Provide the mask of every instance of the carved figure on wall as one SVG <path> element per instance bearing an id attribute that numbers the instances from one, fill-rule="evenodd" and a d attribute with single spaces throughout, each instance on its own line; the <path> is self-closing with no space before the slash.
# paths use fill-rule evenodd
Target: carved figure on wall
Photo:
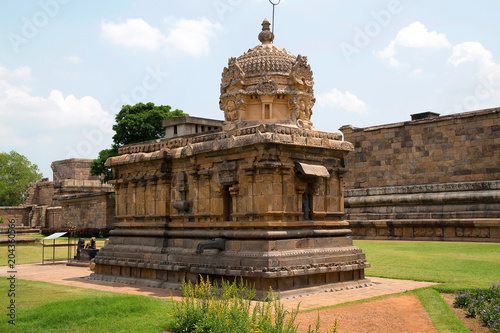
<path id="1" fill-rule="evenodd" d="M 233 121 L 237 119 L 238 118 L 235 101 L 231 99 L 227 101 L 225 109 L 225 120 L 228 121 Z"/>

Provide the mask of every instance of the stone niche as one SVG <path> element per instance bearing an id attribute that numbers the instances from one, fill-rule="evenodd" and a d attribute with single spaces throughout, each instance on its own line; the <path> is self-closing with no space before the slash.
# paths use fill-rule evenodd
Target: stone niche
<path id="1" fill-rule="evenodd" d="M 111 235 L 109 244 L 102 248 L 95 260 L 96 266 L 91 278 L 166 288 L 179 288 L 183 280 L 198 281 L 201 275 L 210 277 L 213 281 L 243 279 L 255 286 L 259 297 L 271 287 L 285 297 L 371 285 L 363 271 L 369 266 L 362 251 L 353 245 L 348 224 L 344 220 L 343 177 L 346 172 L 344 158 L 354 147 L 348 142 L 342 141 L 341 134 L 316 131 L 310 120 L 314 101 L 312 72 L 305 57 L 296 57 L 272 43 L 273 36 L 269 29 L 269 22 L 265 20 L 259 38 L 262 43 L 238 58 L 231 58 L 222 75 L 220 105 L 225 117 L 221 131 L 169 138 L 126 146 L 119 149 L 119 155 L 108 160 L 115 177 L 117 224 Z"/>

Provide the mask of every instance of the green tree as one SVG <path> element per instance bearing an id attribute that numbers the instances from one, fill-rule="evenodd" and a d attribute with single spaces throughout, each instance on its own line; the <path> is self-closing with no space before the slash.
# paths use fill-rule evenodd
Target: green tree
<path id="1" fill-rule="evenodd" d="M 30 183 L 40 181 L 42 177 L 37 165 L 32 164 L 26 157 L 12 150 L 10 153 L 0 153 L 0 206 L 15 206 L 21 204 L 26 187 Z"/>
<path id="2" fill-rule="evenodd" d="M 98 158 L 91 163 L 91 175 L 103 175 L 103 181 L 106 182 L 113 179 L 112 173 L 110 168 L 104 165 L 108 157 L 118 156 L 118 147 L 134 143 L 162 138 L 164 135 L 164 129 L 162 125 L 162 120 L 173 117 L 188 116 L 183 111 L 178 109 L 171 111 L 171 106 L 155 106 L 154 103 L 139 103 L 133 106 L 124 105 L 115 118 L 116 124 L 112 126 L 115 133 L 113 137 L 113 143 L 111 148 L 100 151 Z"/>

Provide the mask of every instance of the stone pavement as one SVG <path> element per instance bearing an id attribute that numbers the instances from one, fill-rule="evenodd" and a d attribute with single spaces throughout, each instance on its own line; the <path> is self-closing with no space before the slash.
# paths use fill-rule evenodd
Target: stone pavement
<path id="1" fill-rule="evenodd" d="M 85 267 L 66 266 L 65 261 L 64 263 L 48 264 L 25 264 L 16 266 L 16 278 L 26 280 L 47 282 L 55 284 L 86 288 L 119 293 L 141 295 L 162 298 L 169 298 L 180 299 L 181 295 L 180 291 L 145 287 L 141 287 L 120 283 L 90 280 L 85 278 L 91 274 L 90 268 Z M 399 293 L 409 290 L 435 285 L 437 283 L 411 281 L 369 277 L 373 284 L 373 286 L 363 288 L 324 293 L 300 297 L 282 300 L 285 309 L 290 310 L 297 307 L 300 302 L 300 310 L 307 310 L 334 305 L 381 296 Z M 7 265 L 0 268 L 0 276 L 9 276 Z"/>

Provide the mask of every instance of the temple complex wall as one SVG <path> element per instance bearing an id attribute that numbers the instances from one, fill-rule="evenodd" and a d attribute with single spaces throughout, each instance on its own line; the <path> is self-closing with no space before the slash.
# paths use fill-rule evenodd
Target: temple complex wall
<path id="1" fill-rule="evenodd" d="M 48 181 L 48 178 L 44 178 L 41 182 L 31 183 L 27 185 L 23 202 L 24 205 L 53 205 L 54 187 L 54 181 Z"/>
<path id="2" fill-rule="evenodd" d="M 500 108 L 442 116 L 429 113 L 416 115 L 412 121 L 365 128 L 341 127 L 345 140 L 354 144 L 355 152 L 348 155 L 346 165 L 350 172 L 345 177 L 345 196 L 346 218 L 350 223 L 354 236 L 361 239 L 409 239 L 500 242 Z"/>
<path id="3" fill-rule="evenodd" d="M 31 209 L 31 207 L 19 206 L 13 207 L 0 207 L 0 217 L 3 217 L 4 222 L 0 227 L 6 226 L 8 222 L 12 219 L 14 219 L 16 223 L 16 226 L 20 227 L 25 226 L 29 226 L 29 220 Z"/>
<path id="4" fill-rule="evenodd" d="M 90 174 L 90 165 L 93 160 L 91 159 L 82 159 L 72 158 L 74 159 L 69 159 L 57 161 L 52 162 L 51 167 L 53 171 L 53 180 L 57 181 L 65 179 L 82 180 L 99 180 L 99 177 Z"/>
<path id="5" fill-rule="evenodd" d="M 69 196 L 60 200 L 61 204 L 60 219 L 54 218 L 51 225 L 49 222 L 49 227 L 54 228 L 64 228 L 69 221 L 71 221 L 73 225 L 79 228 L 110 228 L 116 221 L 114 214 L 114 209 L 115 201 L 113 197 L 113 192 L 102 192 L 104 193 Z"/>
<path id="6" fill-rule="evenodd" d="M 61 206 L 57 206 L 55 207 L 48 207 L 46 213 L 47 213 L 46 224 L 42 227 L 49 228 L 61 228 L 62 226 L 61 220 L 62 212 L 62 208 Z M 66 223 L 63 225 L 66 226 Z"/>
<path id="7" fill-rule="evenodd" d="M 33 183 L 27 185 L 23 204 L 17 207 L 0 207 L 0 215 L 7 219 L 16 218 L 16 225 L 34 228 L 48 228 L 52 229 L 65 228 L 70 220 L 76 228 L 110 228 L 115 221 L 114 202 L 111 198 L 114 190 L 113 186 L 109 184 L 102 184 L 99 178 L 90 174 L 90 165 L 93 160 L 83 159 L 68 159 L 60 161 L 54 161 L 51 165 L 53 172 L 54 181 L 50 181 L 46 178 L 39 182 Z"/>

